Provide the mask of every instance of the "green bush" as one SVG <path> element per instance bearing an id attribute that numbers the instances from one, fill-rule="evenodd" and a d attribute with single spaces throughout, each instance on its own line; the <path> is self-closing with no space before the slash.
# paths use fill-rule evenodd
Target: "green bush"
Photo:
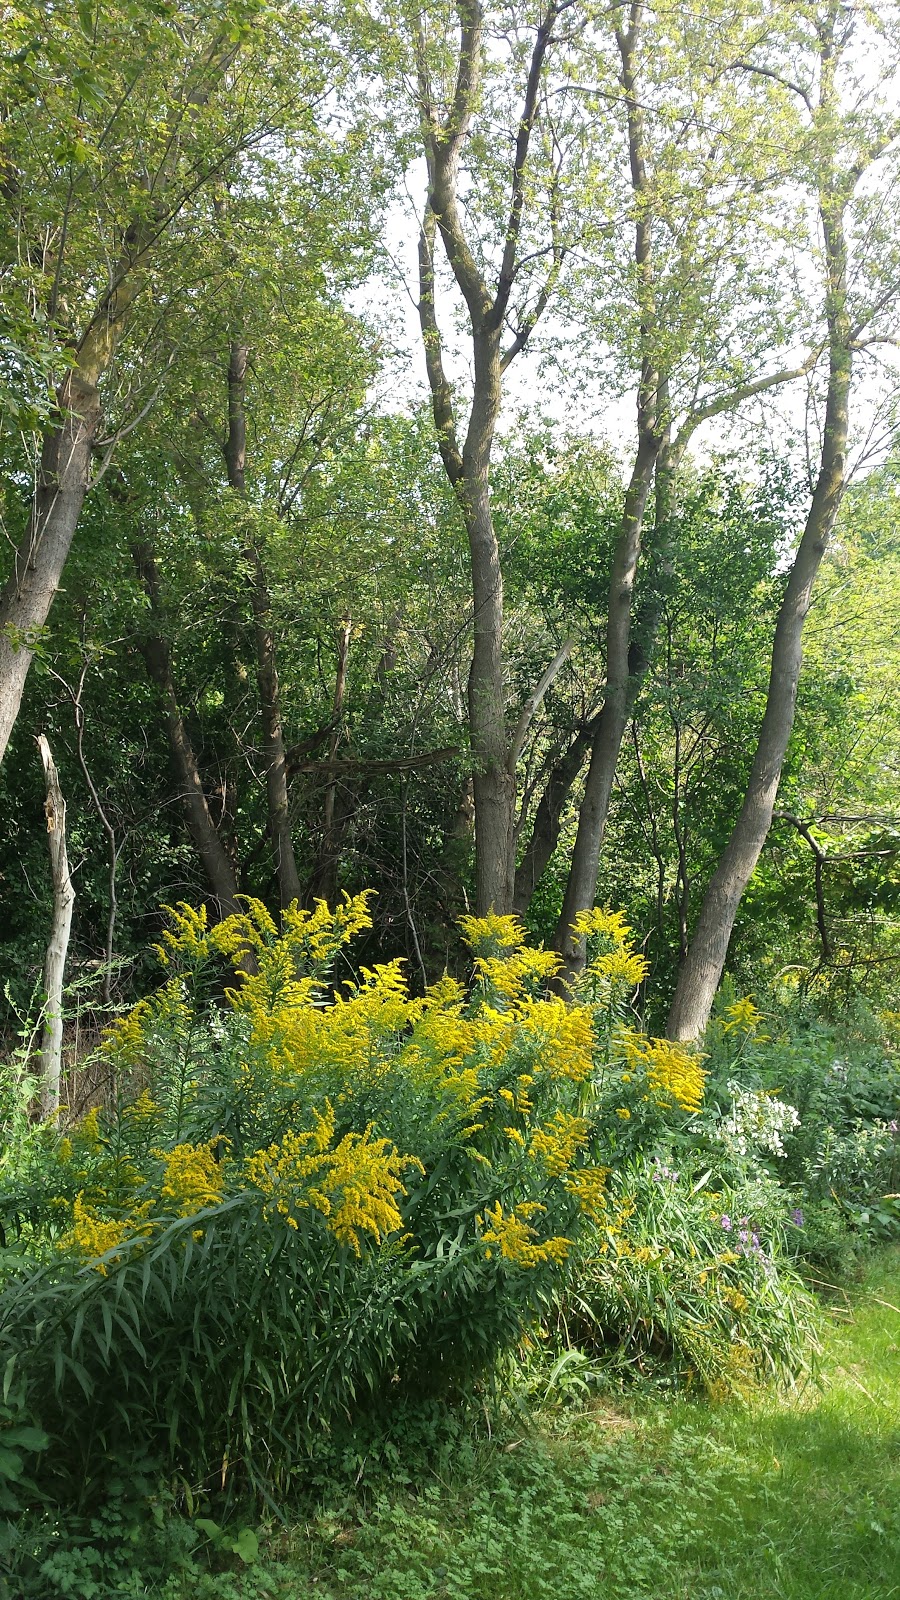
<path id="1" fill-rule="evenodd" d="M 709 1073 L 708 1112 L 724 1129 L 730 1117 L 744 1123 L 742 1140 L 730 1140 L 733 1173 L 768 1172 L 793 1196 L 792 1209 L 802 1219 L 792 1237 L 794 1252 L 813 1268 L 841 1273 L 851 1269 L 860 1252 L 900 1236 L 900 1140 L 900 1066 L 892 1014 L 877 1016 L 861 1001 L 848 1008 L 839 1023 L 821 1017 L 805 1002 L 775 1003 L 764 1018 L 749 1001 L 736 1001 L 726 985 L 704 1042 Z M 792 1107 L 795 1115 L 778 1121 L 779 1108 Z"/>
<path id="2" fill-rule="evenodd" d="M 69 1131 L 46 1126 L 27 1146 L 0 1195 L 7 1234 L 17 1234 L 0 1300 L 0 1364 L 53 1444 L 43 1463 L 44 1488 L 88 1506 L 98 1501 L 111 1465 L 135 1456 L 206 1490 L 250 1485 L 265 1496 L 282 1495 L 305 1473 L 317 1434 L 403 1396 L 459 1391 L 477 1378 L 547 1304 L 604 1185 L 593 1085 L 600 1037 L 594 1006 L 541 997 L 557 958 L 529 948 L 511 917 L 466 921 L 476 974 L 471 994 L 447 977 L 413 1001 L 396 962 L 369 970 L 332 993 L 327 976 L 349 936 L 368 922 L 364 896 L 337 909 L 287 912 L 280 935 L 260 905 L 209 930 L 203 914 L 180 908 L 161 949 L 169 981 L 112 1029 L 103 1048 L 111 1095 Z M 222 968 L 227 957 L 239 975 L 222 1001 Z M 607 1005 L 611 991 L 595 963 L 591 980 Z"/>
<path id="3" fill-rule="evenodd" d="M 785 1198 L 774 1183 L 758 1180 L 736 1188 L 722 1186 L 710 1171 L 676 1170 L 666 1160 L 636 1156 L 611 1181 L 606 1221 L 585 1244 L 560 1302 L 560 1329 L 567 1341 L 626 1376 L 703 1389 L 714 1398 L 744 1393 L 763 1379 L 797 1379 L 813 1370 L 817 1341 L 815 1304 L 791 1266 L 785 1240 L 792 1226 L 785 1218 Z"/>

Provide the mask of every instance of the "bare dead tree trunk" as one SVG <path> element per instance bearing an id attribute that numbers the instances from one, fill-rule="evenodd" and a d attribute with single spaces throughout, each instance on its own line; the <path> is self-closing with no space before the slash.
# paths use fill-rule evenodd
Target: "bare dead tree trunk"
<path id="1" fill-rule="evenodd" d="M 41 1105 L 45 1119 L 54 1116 L 59 1109 L 63 1029 L 63 984 L 75 897 L 69 870 L 66 842 L 66 804 L 48 741 L 42 733 L 37 740 L 45 775 L 46 789 L 45 805 L 54 895 L 52 925 L 45 958 L 44 980 L 45 994 L 44 1025 L 41 1058 Z"/>
<path id="2" fill-rule="evenodd" d="M 301 898 L 302 890 L 296 864 L 289 814 L 289 774 L 284 737 L 271 601 L 264 563 L 255 539 L 249 538 L 247 550 L 252 569 L 251 590 L 263 750 L 266 779 L 268 826 L 275 857 L 280 902 L 283 909 Z M 246 452 L 245 386 L 249 354 L 247 345 L 237 339 L 231 344 L 228 371 L 228 428 L 224 451 L 229 484 L 241 497 L 245 494 Z"/>
<path id="3" fill-rule="evenodd" d="M 779 781 L 793 725 L 802 657 L 802 630 L 812 597 L 813 585 L 829 543 L 846 483 L 853 338 L 847 307 L 846 209 L 861 172 L 837 174 L 833 168 L 826 174 L 818 197 L 825 247 L 825 305 L 829 339 L 829 375 L 819 471 L 807 518 L 777 620 L 773 642 L 767 701 L 744 802 L 733 831 L 706 892 L 687 956 L 680 972 L 668 1020 L 668 1034 L 673 1040 L 696 1040 L 706 1026 L 724 966 L 739 902 L 754 870 L 771 824 Z M 833 34 L 823 36 L 821 105 L 830 110 L 835 105 Z"/>
<path id="4" fill-rule="evenodd" d="M 239 912 L 238 886 L 234 868 L 211 817 L 195 752 L 180 709 L 172 672 L 170 649 L 162 631 L 161 587 L 156 563 L 148 546 L 132 545 L 132 555 L 137 572 L 150 601 L 151 611 L 159 629 L 139 642 L 149 676 L 160 690 L 165 708 L 167 735 L 174 766 L 177 773 L 189 831 L 204 867 L 210 887 L 223 916 Z"/>

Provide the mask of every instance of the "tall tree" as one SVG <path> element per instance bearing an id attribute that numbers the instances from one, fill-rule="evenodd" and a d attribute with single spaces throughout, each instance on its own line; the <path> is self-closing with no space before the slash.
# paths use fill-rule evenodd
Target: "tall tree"
<path id="1" fill-rule="evenodd" d="M 517 49 L 512 52 L 513 77 L 520 71 L 525 81 L 513 134 L 506 212 L 499 240 L 499 261 L 493 277 L 482 264 L 485 240 L 471 237 L 460 189 L 460 163 L 484 90 L 484 70 L 488 44 L 482 0 L 457 0 L 459 38 L 448 105 L 442 106 L 435 86 L 425 18 L 417 19 L 415 44 L 421 129 L 428 169 L 428 199 L 419 241 L 419 315 L 439 449 L 446 473 L 458 501 L 469 544 L 472 591 L 472 656 L 468 684 L 468 714 L 473 761 L 477 904 L 480 912 L 512 910 L 515 882 L 516 770 L 524 739 L 536 709 L 569 652 L 559 653 L 509 728 L 504 653 L 504 591 L 500 555 L 491 507 L 491 456 L 506 371 L 526 345 L 557 284 L 565 253 L 559 230 L 559 169 L 552 153 L 537 177 L 532 148 L 540 117 L 549 58 L 560 22 L 575 0 L 551 0 L 543 8 L 525 60 Z M 470 409 L 464 439 L 458 433 L 453 392 L 445 367 L 436 304 L 435 236 L 439 234 L 452 274 L 465 305 L 473 368 Z M 544 216 L 546 234 L 535 254 L 549 264 L 531 303 L 522 300 L 523 229 L 542 209 L 535 199 L 543 183 L 546 193 Z"/>
<path id="2" fill-rule="evenodd" d="M 685 16 L 632 0 L 610 8 L 617 62 L 609 91 L 621 110 L 634 228 L 633 254 L 621 297 L 630 306 L 634 330 L 630 343 L 636 363 L 637 443 L 612 559 L 606 612 L 604 702 L 596 723 L 556 941 L 569 974 L 581 969 L 585 943 L 572 930 L 577 914 L 593 905 L 601 850 L 622 742 L 652 653 L 660 618 L 660 605 L 653 599 L 636 618 L 635 605 L 647 507 L 655 475 L 652 557 L 658 567 L 673 571 L 678 561 L 671 534 L 678 470 L 700 425 L 807 373 L 816 353 L 782 366 L 774 365 L 775 330 L 784 325 L 783 290 L 776 277 L 766 287 L 750 263 L 761 233 L 771 229 L 772 199 L 784 174 L 784 157 L 772 157 L 764 96 L 721 91 L 721 69 L 741 50 L 752 22 L 744 14 Z M 728 206 L 720 203 L 724 187 L 731 189 Z"/>
<path id="3" fill-rule="evenodd" d="M 707 889 L 672 1002 L 667 1031 L 675 1040 L 693 1040 L 704 1030 L 724 966 L 737 910 L 770 828 L 782 770 L 792 730 L 802 658 L 802 636 L 814 584 L 829 543 L 848 478 L 848 452 L 854 355 L 863 343 L 878 338 L 881 318 L 900 290 L 893 272 L 886 278 L 877 229 L 856 238 L 855 196 L 876 162 L 888 166 L 879 195 L 882 211 L 897 180 L 892 163 L 884 161 L 900 132 L 896 119 L 886 120 L 880 105 L 871 117 L 861 116 L 859 105 L 846 105 L 847 79 L 842 77 L 858 28 L 866 26 L 868 7 L 830 3 L 796 8 L 796 21 L 810 40 L 816 60 L 815 87 L 804 87 L 802 60 L 794 77 L 779 70 L 783 63 L 752 59 L 745 70 L 777 76 L 807 109 L 809 128 L 808 157 L 821 233 L 822 293 L 827 330 L 827 378 L 818 472 L 802 535 L 793 560 L 774 632 L 767 699 L 746 794 L 737 822 Z M 851 283 L 851 248 L 855 242 L 854 279 Z M 864 199 L 862 215 L 872 211 Z"/>
<path id="4" fill-rule="evenodd" d="M 34 345 L 51 375 L 55 395 L 46 412 L 28 520 L 15 550 L 0 601 L 0 760 L 5 752 L 35 648 L 39 644 L 91 483 L 103 412 L 101 392 L 136 321 L 152 343 L 141 364 L 150 371 L 128 427 L 151 405 L 172 353 L 163 336 L 167 307 L 183 315 L 185 298 L 197 299 L 193 278 L 200 243 L 210 227 L 209 193 L 226 168 L 235 169 L 266 136 L 301 123 L 323 81 L 323 58 L 308 32 L 304 58 L 297 53 L 298 18 L 287 8 L 278 17 L 245 0 L 200 12 L 189 6 L 158 7 L 147 0 L 102 0 L 95 7 L 42 7 L 42 19 L 23 46 L 2 123 L 2 167 L 10 254 L 27 286 L 18 296 L 31 315 Z M 277 38 L 281 57 L 271 56 Z"/>

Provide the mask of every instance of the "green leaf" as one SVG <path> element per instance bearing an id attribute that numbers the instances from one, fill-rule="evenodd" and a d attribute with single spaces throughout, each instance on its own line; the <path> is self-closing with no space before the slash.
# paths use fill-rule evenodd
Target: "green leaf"
<path id="1" fill-rule="evenodd" d="M 250 1565 L 256 1562 L 259 1557 L 259 1544 L 257 1536 L 253 1529 L 245 1527 L 240 1532 L 236 1539 L 230 1544 L 231 1551 L 239 1557 L 245 1564 Z"/>

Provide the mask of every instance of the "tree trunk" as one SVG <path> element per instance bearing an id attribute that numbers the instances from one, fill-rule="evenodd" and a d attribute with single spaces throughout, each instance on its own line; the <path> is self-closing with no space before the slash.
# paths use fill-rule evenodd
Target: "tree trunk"
<path id="1" fill-rule="evenodd" d="M 573 976 L 585 966 L 585 941 L 573 935 L 576 914 L 593 906 L 602 843 L 620 750 L 639 686 L 639 675 L 632 672 L 632 605 L 647 500 L 656 465 L 667 431 L 667 390 L 658 367 L 655 346 L 658 338 L 653 250 L 653 191 L 647 168 L 647 146 L 644 116 L 637 78 L 642 5 L 630 5 L 628 31 L 616 30 L 627 119 L 630 174 L 637 212 L 634 244 L 642 355 L 637 405 L 638 445 L 611 571 L 608 604 L 606 650 L 606 696 L 591 756 L 570 871 L 555 940 L 567 976 Z"/>
<path id="2" fill-rule="evenodd" d="M 808 516 L 778 616 L 773 643 L 767 701 L 746 794 L 736 825 L 708 887 L 686 959 L 680 972 L 668 1020 L 668 1037 L 681 1041 L 696 1040 L 706 1026 L 723 969 L 739 903 L 754 870 L 771 825 L 776 795 L 793 725 L 802 656 L 802 630 L 810 604 L 814 581 L 828 546 L 845 486 L 852 366 L 852 339 L 846 307 L 846 250 L 843 216 L 847 201 L 827 195 L 820 201 L 827 271 L 826 306 L 829 334 L 829 376 L 820 468 Z"/>
<path id="3" fill-rule="evenodd" d="M 75 368 L 60 387 L 58 399 L 63 418 L 59 427 L 45 436 L 30 519 L 24 540 L 16 551 L 12 569 L 0 600 L 0 761 L 4 754 L 19 711 L 36 640 L 44 627 L 64 569 L 89 482 L 92 445 L 100 418 L 100 401 L 96 383 L 89 380 L 80 368 Z"/>
<path id="4" fill-rule="evenodd" d="M 640 674 L 632 672 L 632 605 L 646 503 L 661 440 L 646 427 L 640 442 L 624 506 L 621 531 L 614 554 L 609 591 L 606 652 L 607 670 L 606 696 L 594 739 L 569 874 L 555 942 L 569 976 L 584 968 L 585 943 L 572 933 L 576 914 L 593 906 L 602 844 L 619 755 L 640 683 Z"/>
<path id="5" fill-rule="evenodd" d="M 470 552 L 473 607 L 473 653 L 468 682 L 468 709 L 473 758 L 473 788 L 475 812 L 476 891 L 477 915 L 511 912 L 514 897 L 516 776 L 509 771 L 503 652 L 504 592 L 498 545 L 491 512 L 488 470 L 493 434 L 500 407 L 499 335 L 476 336 L 475 391 L 471 418 L 463 453 L 463 505 Z"/>
<path id="6" fill-rule="evenodd" d="M 63 1028 L 62 998 L 65 968 L 75 897 L 68 866 L 66 842 L 66 806 L 48 741 L 42 733 L 37 740 L 44 769 L 47 794 L 45 804 L 54 894 L 52 927 L 45 958 L 44 985 L 46 991 L 41 1059 L 41 1104 L 44 1117 L 51 1118 L 59 1109 Z"/>
<path id="7" fill-rule="evenodd" d="M 440 114 L 433 95 L 422 30 L 416 36 L 420 109 L 429 181 L 429 197 L 419 242 L 420 322 L 438 446 L 446 473 L 461 508 L 470 550 L 473 611 L 473 653 L 468 686 L 468 712 L 473 761 L 477 913 L 510 913 L 514 898 L 516 833 L 516 751 L 510 743 L 506 722 L 503 623 L 503 581 L 490 501 L 490 468 L 493 439 L 501 404 L 502 373 L 524 347 L 555 286 L 563 258 L 553 227 L 548 277 L 530 310 L 525 311 L 508 348 L 501 355 L 501 336 L 509 319 L 510 299 L 517 275 L 519 241 L 528 199 L 527 171 L 530 139 L 537 119 L 546 57 L 558 11 L 556 0 L 551 1 L 535 33 L 522 109 L 515 130 L 508 213 L 496 290 L 490 290 L 468 239 L 458 191 L 459 160 L 480 92 L 484 21 L 482 0 L 458 0 L 459 39 L 453 100 Z M 472 401 L 463 448 L 458 443 L 451 387 L 444 370 L 435 305 L 433 250 L 436 228 L 467 309 L 473 361 Z"/>
<path id="8" fill-rule="evenodd" d="M 167 733 L 172 758 L 178 775 L 188 828 L 205 870 L 209 884 L 222 916 L 240 912 L 236 874 L 210 815 L 195 752 L 180 709 L 173 679 L 169 646 L 161 632 L 147 635 L 139 644 L 149 676 L 161 692 L 165 708 Z M 153 555 L 145 545 L 134 545 L 132 551 L 135 567 L 149 597 L 153 616 L 161 623 L 160 576 Z"/>
<path id="9" fill-rule="evenodd" d="M 563 810 L 572 788 L 590 750 L 599 719 L 595 718 L 578 731 L 568 747 L 553 765 L 536 809 L 530 837 L 515 874 L 514 910 L 521 915 L 527 911 L 534 891 L 552 857 L 558 842 Z"/>
<path id="10" fill-rule="evenodd" d="M 353 809 L 345 800 L 338 804 L 337 774 L 335 770 L 326 787 L 323 805 L 321 840 L 306 899 L 311 903 L 322 897 L 330 906 L 336 902 L 337 880 L 341 846 L 345 825 Z M 332 728 L 327 760 L 334 765 L 341 736 L 341 724 L 345 698 L 352 627 L 351 617 L 347 616 L 343 620 L 338 635 L 337 665 L 331 717 Z"/>
<path id="11" fill-rule="evenodd" d="M 268 827 L 275 858 L 280 902 L 283 909 L 301 898 L 302 892 L 293 845 L 289 811 L 289 774 L 284 740 L 271 601 L 264 564 L 255 540 L 250 539 L 247 550 L 252 568 L 251 602 L 253 614 L 258 687 L 266 779 Z M 245 387 L 249 353 L 247 345 L 237 339 L 231 344 L 228 372 L 228 430 L 224 449 L 229 485 L 242 497 L 245 492 L 246 440 Z"/>

